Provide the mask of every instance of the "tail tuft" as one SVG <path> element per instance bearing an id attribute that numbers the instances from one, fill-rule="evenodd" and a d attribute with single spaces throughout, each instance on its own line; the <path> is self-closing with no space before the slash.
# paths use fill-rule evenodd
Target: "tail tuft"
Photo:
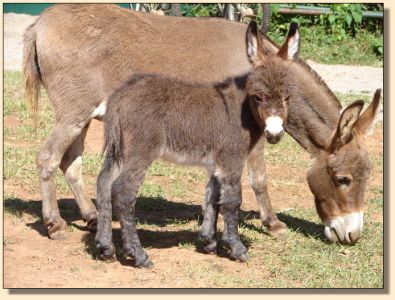
<path id="1" fill-rule="evenodd" d="M 105 127 L 105 141 L 104 145 L 103 152 L 106 152 L 106 156 L 112 161 L 118 163 L 116 164 L 121 165 L 122 161 L 122 149 L 121 151 L 122 135 L 120 125 L 119 118 L 117 114 L 111 114 L 107 113 L 104 119 Z"/>
<path id="2" fill-rule="evenodd" d="M 28 103 L 32 116 L 35 128 L 37 127 L 38 103 L 39 95 L 40 91 L 41 77 L 38 61 L 36 46 L 36 32 L 33 24 L 25 31 L 23 42 L 24 46 L 23 51 L 23 77 L 24 85 Z"/>

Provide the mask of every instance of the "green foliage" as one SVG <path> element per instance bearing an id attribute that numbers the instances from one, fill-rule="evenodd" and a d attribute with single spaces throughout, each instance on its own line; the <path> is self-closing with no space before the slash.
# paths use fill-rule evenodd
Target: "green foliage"
<path id="1" fill-rule="evenodd" d="M 372 44 L 373 50 L 373 52 L 378 56 L 383 57 L 384 53 L 384 48 L 383 39 L 379 39 L 381 40 L 377 40 Z"/>
<path id="2" fill-rule="evenodd" d="M 347 35 L 341 42 L 336 36 L 326 32 L 322 26 L 316 25 L 301 25 L 300 30 L 302 42 L 300 57 L 305 60 L 309 59 L 318 62 L 328 64 L 339 64 L 362 65 L 381 67 L 383 66 L 383 36 L 378 33 L 372 33 L 362 28 L 354 37 Z M 288 23 L 279 26 L 273 25 L 269 26 L 268 36 L 278 44 L 282 44 L 288 29 Z"/>
<path id="3" fill-rule="evenodd" d="M 335 35 L 338 40 L 341 41 L 345 39 L 350 32 L 353 36 L 354 34 L 359 31 L 362 20 L 362 4 L 333 4 L 331 7 L 332 14 L 321 15 L 320 18 L 321 24 L 325 26 L 325 28 L 329 29 L 332 34 Z"/>
<path id="4" fill-rule="evenodd" d="M 221 10 L 220 12 L 220 8 L 218 4 L 202 4 L 198 3 L 200 4 L 189 4 L 185 5 L 184 10 L 182 13 L 184 17 L 213 17 L 220 16 Z"/>

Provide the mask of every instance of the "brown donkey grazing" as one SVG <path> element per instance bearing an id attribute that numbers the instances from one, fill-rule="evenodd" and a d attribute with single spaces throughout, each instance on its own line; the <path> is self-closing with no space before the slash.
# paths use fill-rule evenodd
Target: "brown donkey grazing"
<path id="1" fill-rule="evenodd" d="M 115 5 L 93 4 L 65 4 L 51 6 L 27 29 L 24 38 L 24 56 L 23 71 L 28 98 L 34 117 L 37 113 L 40 84 L 44 86 L 54 109 L 55 124 L 51 134 L 36 157 L 43 200 L 42 210 L 44 223 L 51 238 L 56 239 L 66 238 L 66 222 L 61 218 L 57 202 L 55 179 L 56 170 L 60 167 L 73 192 L 82 216 L 90 228 L 95 228 L 97 217 L 96 210 L 85 189 L 82 177 L 82 156 L 86 133 L 92 119 L 101 119 L 105 113 L 106 105 L 104 101 L 114 89 L 134 72 L 156 73 L 196 82 L 220 82 L 227 78 L 248 72 L 251 68 L 251 63 L 246 52 L 245 40 L 246 24 L 213 18 L 181 18 L 144 14 L 121 8 Z M 258 143 L 248 158 L 247 166 L 252 176 L 251 184 L 255 192 L 259 206 L 262 223 L 275 235 L 286 231 L 286 225 L 279 221 L 271 206 L 267 188 L 263 138 Z M 297 60 L 297 64 L 302 67 L 299 76 L 307 76 L 318 85 L 335 107 L 341 107 L 337 99 L 317 74 L 302 61 Z M 262 45 L 267 53 L 276 53 L 279 49 L 263 35 L 259 35 Z"/>
<path id="2" fill-rule="evenodd" d="M 356 101 L 344 109 L 341 114 L 337 106 L 323 90 L 324 88 L 308 76 L 300 77 L 302 65 L 291 63 L 287 69 L 287 78 L 293 78 L 288 84 L 293 86 L 293 91 L 288 100 L 288 114 L 285 129 L 298 143 L 312 155 L 313 159 L 307 175 L 308 184 L 315 198 L 316 209 L 325 226 L 324 234 L 330 241 L 351 244 L 359 240 L 362 234 L 363 220 L 364 193 L 372 167 L 366 147 L 363 141 L 363 137 L 372 128 L 378 112 L 381 95 L 381 90 L 376 90 L 372 102 L 365 111 L 361 113 L 364 104 L 362 100 Z M 218 203 L 218 195 L 216 200 L 206 201 L 206 206 L 203 225 L 208 224 L 207 227 L 203 226 L 201 234 L 214 232 L 216 228 L 217 215 L 212 213 L 215 209 Z M 258 31 L 258 38 L 252 40 L 252 44 L 260 40 Z M 250 177 L 255 176 L 251 172 Z"/>
<path id="3" fill-rule="evenodd" d="M 99 214 L 96 243 L 103 258 L 115 258 L 115 250 L 112 240 L 112 205 L 116 212 L 121 225 L 124 253 L 133 259 L 135 267 L 148 267 L 152 265 L 138 238 L 134 217 L 137 193 L 150 164 L 159 157 L 178 163 L 201 165 L 207 168 L 210 177 L 207 190 L 206 201 L 217 200 L 213 212 L 204 212 L 215 217 L 219 211 L 224 216 L 223 244 L 230 249 L 231 258 L 241 261 L 248 260 L 247 250 L 241 242 L 238 233 L 238 209 L 241 203 L 241 177 L 248 154 L 255 146 L 264 132 L 277 141 L 278 139 L 273 132 L 280 133 L 286 120 L 287 108 L 286 102 L 294 92 L 287 74 L 287 69 L 299 51 L 299 36 L 296 23 L 292 23 L 287 39 L 277 55 L 265 55 L 263 47 L 256 43 L 257 25 L 253 21 L 247 32 L 247 51 L 255 67 L 251 73 L 231 78 L 221 83 L 198 85 L 172 78 L 149 74 L 138 74 L 131 77 L 109 97 L 106 114 L 104 118 L 106 159 L 97 184 L 97 201 Z M 216 231 L 202 230 L 202 237 L 207 244 L 206 250 L 210 252 L 217 250 Z M 211 225 L 204 221 L 203 228 Z"/>

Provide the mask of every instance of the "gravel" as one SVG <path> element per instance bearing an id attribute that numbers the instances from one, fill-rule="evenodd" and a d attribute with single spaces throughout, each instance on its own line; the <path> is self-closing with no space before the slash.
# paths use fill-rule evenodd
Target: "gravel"
<path id="1" fill-rule="evenodd" d="M 325 81 L 334 92 L 343 93 L 367 93 L 372 94 L 378 88 L 383 88 L 383 68 L 363 66 L 333 65 L 326 65 L 307 60 L 307 62 Z M 26 28 L 35 21 L 37 17 L 24 14 L 19 14 L 9 13 L 4 15 L 4 69 L 14 71 L 21 70 L 23 42 L 23 35 Z"/>

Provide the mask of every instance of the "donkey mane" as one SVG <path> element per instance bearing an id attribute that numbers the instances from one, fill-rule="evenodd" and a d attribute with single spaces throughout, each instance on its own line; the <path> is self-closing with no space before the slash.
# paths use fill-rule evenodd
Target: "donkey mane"
<path id="1" fill-rule="evenodd" d="M 126 86 L 132 85 L 143 79 L 150 79 L 154 78 L 160 80 L 169 80 L 173 82 L 181 84 L 194 88 L 215 88 L 216 90 L 225 89 L 229 87 L 233 84 L 239 89 L 245 88 L 247 79 L 251 72 L 244 73 L 238 76 L 230 76 L 221 81 L 209 82 L 201 82 L 193 81 L 165 75 L 154 73 L 142 72 L 138 72 L 132 74 L 129 78 L 120 85 L 116 90 L 119 90 Z"/>
<path id="2" fill-rule="evenodd" d="M 304 61 L 299 58 L 296 60 L 298 64 L 299 64 L 308 72 L 309 72 L 316 82 L 325 89 L 325 91 L 329 94 L 330 98 L 338 108 L 340 110 L 342 107 L 341 103 L 333 92 L 327 85 L 320 75 L 313 69 Z"/>
<path id="3" fill-rule="evenodd" d="M 340 116 L 339 106 L 333 102 L 332 94 L 323 92 L 327 87 L 320 84 L 319 82 L 311 80 L 310 76 L 315 78 L 315 74 L 309 71 L 309 76 L 295 78 L 295 81 L 298 86 L 295 90 L 295 95 L 289 103 L 289 108 L 288 121 L 285 127 L 286 130 L 300 145 L 311 153 L 315 153 L 317 149 L 322 149 L 326 148 L 327 139 L 334 132 Z M 294 74 L 292 76 L 296 77 L 301 72 L 300 69 L 306 70 L 304 66 L 297 63 L 293 63 L 288 70 Z"/>
<path id="4" fill-rule="evenodd" d="M 299 65 L 303 67 L 303 69 L 309 73 L 317 84 L 323 87 L 330 97 L 330 98 L 333 102 L 333 104 L 337 106 L 339 110 L 343 108 L 339 100 L 333 92 L 327 85 L 320 75 L 313 69 L 306 62 L 299 58 L 294 59 Z M 263 38 L 271 44 L 278 49 L 280 48 L 280 45 L 279 45 L 269 37 L 266 34 L 262 33 Z"/>

